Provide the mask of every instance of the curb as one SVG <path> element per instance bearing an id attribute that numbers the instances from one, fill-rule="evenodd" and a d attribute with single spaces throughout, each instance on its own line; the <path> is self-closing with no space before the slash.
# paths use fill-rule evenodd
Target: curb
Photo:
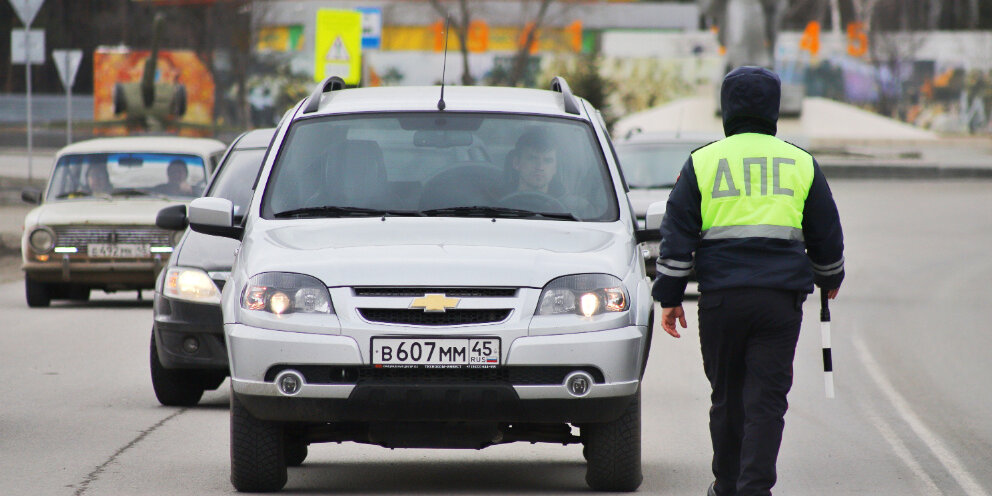
<path id="1" fill-rule="evenodd" d="M 861 165 L 820 163 L 821 169 L 829 179 L 965 179 L 992 179 L 992 168 L 956 166 L 943 166 L 936 164 L 907 165 L 903 164 L 879 164 Z"/>

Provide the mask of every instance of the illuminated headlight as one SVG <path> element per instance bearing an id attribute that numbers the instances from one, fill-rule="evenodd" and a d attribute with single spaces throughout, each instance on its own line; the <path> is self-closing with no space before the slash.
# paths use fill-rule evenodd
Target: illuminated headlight
<path id="1" fill-rule="evenodd" d="M 220 292 L 215 284 L 203 270 L 192 268 L 172 267 L 167 272 L 163 288 L 163 294 L 170 298 L 202 303 L 220 303 Z"/>
<path id="2" fill-rule="evenodd" d="M 541 295 L 537 315 L 573 314 L 583 315 L 587 317 L 608 312 L 621 312 L 628 309 L 628 299 L 626 291 L 618 278 L 605 274 L 579 274 L 556 278 L 546 285 Z"/>
<path id="3" fill-rule="evenodd" d="M 279 315 L 294 313 L 325 313 L 329 314 L 334 312 L 327 288 L 316 278 L 300 274 L 276 272 L 258 274 L 250 278 L 242 294 L 241 307 L 248 310 L 264 311 Z"/>
<path id="4" fill-rule="evenodd" d="M 32 231 L 29 237 L 29 243 L 32 249 L 36 252 L 42 254 L 50 252 L 55 245 L 56 238 L 54 232 L 50 229 L 46 227 L 40 227 Z"/>

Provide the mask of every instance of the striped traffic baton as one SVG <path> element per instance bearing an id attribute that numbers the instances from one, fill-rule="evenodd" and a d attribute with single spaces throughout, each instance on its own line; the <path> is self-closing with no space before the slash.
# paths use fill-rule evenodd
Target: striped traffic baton
<path id="1" fill-rule="evenodd" d="M 825 387 L 825 393 L 827 398 L 835 398 L 832 364 L 830 326 L 830 314 L 828 302 L 828 291 L 821 288 L 821 307 L 820 316 L 822 347 L 823 364 Z"/>

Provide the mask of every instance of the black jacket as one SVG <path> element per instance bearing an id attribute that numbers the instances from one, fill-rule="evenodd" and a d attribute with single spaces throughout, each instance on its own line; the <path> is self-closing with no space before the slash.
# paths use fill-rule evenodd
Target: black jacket
<path id="1" fill-rule="evenodd" d="M 802 227 L 804 240 L 798 241 L 755 237 L 701 241 L 701 198 L 691 156 L 683 167 L 678 180 L 669 197 L 661 228 L 662 240 L 657 264 L 658 274 L 653 287 L 653 296 L 664 308 L 681 305 L 688 278 L 688 269 L 695 268 L 700 291 L 740 287 L 757 287 L 812 292 L 814 284 L 826 289 L 838 288 L 844 277 L 843 236 L 838 213 L 827 181 L 815 160 L 813 180 L 804 205 Z M 725 79 L 721 94 L 726 136 L 742 133 L 759 133 L 772 135 L 776 133 L 781 84 L 775 74 L 763 68 L 744 67 L 731 72 Z"/>

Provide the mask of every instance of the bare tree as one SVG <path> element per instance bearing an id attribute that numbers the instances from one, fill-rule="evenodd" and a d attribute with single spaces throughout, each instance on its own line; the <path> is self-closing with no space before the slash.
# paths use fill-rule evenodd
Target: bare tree
<path id="1" fill-rule="evenodd" d="M 514 57 L 512 67 L 507 80 L 508 85 L 515 86 L 523 79 L 530 59 L 530 52 L 532 45 L 536 42 L 539 31 L 544 25 L 546 16 L 550 6 L 555 0 L 539 0 L 539 4 L 537 13 L 533 20 L 528 23 L 526 14 L 521 29 L 524 34 L 523 38 Z M 522 7 L 527 8 L 523 4 Z"/>
<path id="2" fill-rule="evenodd" d="M 468 33 L 473 15 L 467 0 L 457 0 L 459 10 L 454 16 L 440 0 L 430 0 L 430 4 L 438 14 L 445 18 L 449 22 L 459 41 L 463 64 L 462 84 L 467 85 L 475 84 L 470 72 L 469 61 Z M 445 39 L 447 39 L 448 33 L 444 32 Z"/>

